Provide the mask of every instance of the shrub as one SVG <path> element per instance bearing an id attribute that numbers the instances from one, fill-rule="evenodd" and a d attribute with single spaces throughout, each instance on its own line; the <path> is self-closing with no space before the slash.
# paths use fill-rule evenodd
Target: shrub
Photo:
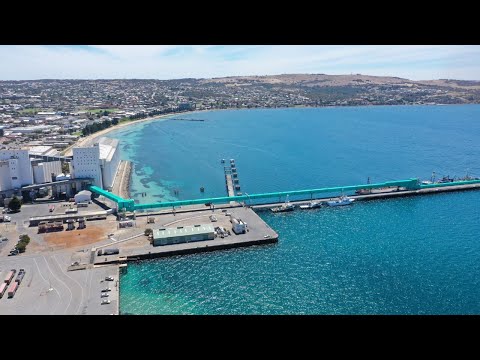
<path id="1" fill-rule="evenodd" d="M 8 206 L 10 210 L 14 212 L 18 212 L 20 209 L 22 204 L 21 203 L 19 199 L 15 196 L 14 195 L 12 199 L 9 203 Z"/>
<path id="2" fill-rule="evenodd" d="M 26 243 L 21 241 L 22 242 L 19 242 L 16 246 L 16 247 L 21 253 L 25 252 L 26 247 Z"/>

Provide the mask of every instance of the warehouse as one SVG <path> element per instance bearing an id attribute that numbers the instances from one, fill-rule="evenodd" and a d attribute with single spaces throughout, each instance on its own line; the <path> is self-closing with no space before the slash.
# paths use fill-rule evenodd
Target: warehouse
<path id="1" fill-rule="evenodd" d="M 165 245 L 182 243 L 189 242 L 210 240 L 214 240 L 214 229 L 212 225 L 208 224 L 202 225 L 186 226 L 182 227 L 154 229 L 153 232 L 153 246 Z"/>

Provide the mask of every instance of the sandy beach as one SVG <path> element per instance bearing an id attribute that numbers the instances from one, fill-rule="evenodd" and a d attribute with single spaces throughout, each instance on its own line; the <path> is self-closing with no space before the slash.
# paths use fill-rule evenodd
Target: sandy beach
<path id="1" fill-rule="evenodd" d="M 76 142 L 64 150 L 64 156 L 73 156 L 73 147 L 84 147 L 92 145 L 96 140 L 103 136 L 112 131 L 143 122 L 151 121 L 156 120 L 162 119 L 174 116 L 183 115 L 202 112 L 203 111 L 198 110 L 196 111 L 185 112 L 179 113 L 159 115 L 142 119 L 125 122 L 94 133 L 89 135 L 85 137 L 82 137 Z"/>

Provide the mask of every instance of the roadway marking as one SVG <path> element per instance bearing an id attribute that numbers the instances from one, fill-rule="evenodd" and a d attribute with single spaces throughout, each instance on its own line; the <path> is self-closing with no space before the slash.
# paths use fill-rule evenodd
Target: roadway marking
<path id="1" fill-rule="evenodd" d="M 89 274 L 87 274 L 86 281 L 87 282 L 89 283 L 88 290 L 88 294 L 91 294 L 91 284 L 93 276 L 93 269 L 89 269 Z M 87 298 L 87 302 L 85 306 L 85 312 L 88 308 L 88 300 Z M 90 280 L 87 279 L 90 277 Z"/>
<path id="2" fill-rule="evenodd" d="M 164 224 L 163 226 L 167 226 L 175 223 L 187 220 L 196 219 L 194 218 L 199 218 L 209 216 L 212 214 L 204 214 L 206 215 L 202 215 L 191 217 L 186 218 L 182 219 L 176 220 L 172 222 Z"/>
<path id="3" fill-rule="evenodd" d="M 46 260 L 45 256 L 42 256 L 42 257 L 46 263 L 49 270 L 54 278 L 58 280 L 64 286 L 65 286 L 70 293 L 70 299 L 68 304 L 66 308 L 65 309 L 64 314 L 65 314 L 70 306 L 71 302 L 73 298 L 73 295 L 69 287 L 53 273 L 49 265 L 47 260 Z"/>
<path id="4" fill-rule="evenodd" d="M 81 306 L 84 300 L 84 293 L 83 288 L 78 281 L 71 277 L 66 273 L 64 273 L 64 275 L 72 280 L 77 284 L 78 284 L 81 290 L 81 300 L 77 308 L 76 314 L 78 313 Z M 60 264 L 56 258 L 54 254 L 53 256 L 52 256 L 55 261 L 58 265 L 61 270 L 61 266 Z"/>
<path id="5" fill-rule="evenodd" d="M 35 263 L 40 276 L 41 276 L 44 281 L 45 282 L 50 285 L 50 284 L 43 276 L 41 272 L 38 264 L 35 258 L 33 258 L 33 260 Z M 61 303 L 61 299 L 62 299 L 57 289 L 53 288 L 58 296 L 59 298 L 59 304 Z M 56 310 L 56 307 L 53 307 L 52 312 L 51 310 L 50 315 Z M 40 303 L 39 304 L 40 306 Z M 37 307 L 38 309 L 38 306 Z"/>

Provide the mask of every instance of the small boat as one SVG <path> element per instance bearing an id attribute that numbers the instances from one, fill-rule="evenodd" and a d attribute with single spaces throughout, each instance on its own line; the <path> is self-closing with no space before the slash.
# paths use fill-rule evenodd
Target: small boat
<path id="1" fill-rule="evenodd" d="M 454 179 L 449 177 L 449 175 L 445 176 L 443 176 L 443 178 L 436 182 L 439 183 L 443 183 L 454 182 Z"/>
<path id="2" fill-rule="evenodd" d="M 338 206 L 349 205 L 353 203 L 354 201 L 355 200 L 350 198 L 347 196 L 342 196 L 336 200 L 326 202 L 330 206 Z"/>
<path id="3" fill-rule="evenodd" d="M 300 205 L 300 209 L 312 209 L 321 207 L 321 202 L 317 201 L 310 201 L 308 204 Z"/>
<path id="4" fill-rule="evenodd" d="M 225 159 L 223 159 L 222 158 L 221 163 L 225 163 Z"/>
<path id="5" fill-rule="evenodd" d="M 205 191 L 204 187 L 200 187 L 200 192 L 204 193 L 203 192 Z"/>
<path id="6" fill-rule="evenodd" d="M 295 209 L 296 205 L 290 203 L 287 196 L 285 203 L 280 206 L 272 208 L 271 207 L 271 211 L 275 213 L 282 212 L 287 212 L 292 211 Z"/>

